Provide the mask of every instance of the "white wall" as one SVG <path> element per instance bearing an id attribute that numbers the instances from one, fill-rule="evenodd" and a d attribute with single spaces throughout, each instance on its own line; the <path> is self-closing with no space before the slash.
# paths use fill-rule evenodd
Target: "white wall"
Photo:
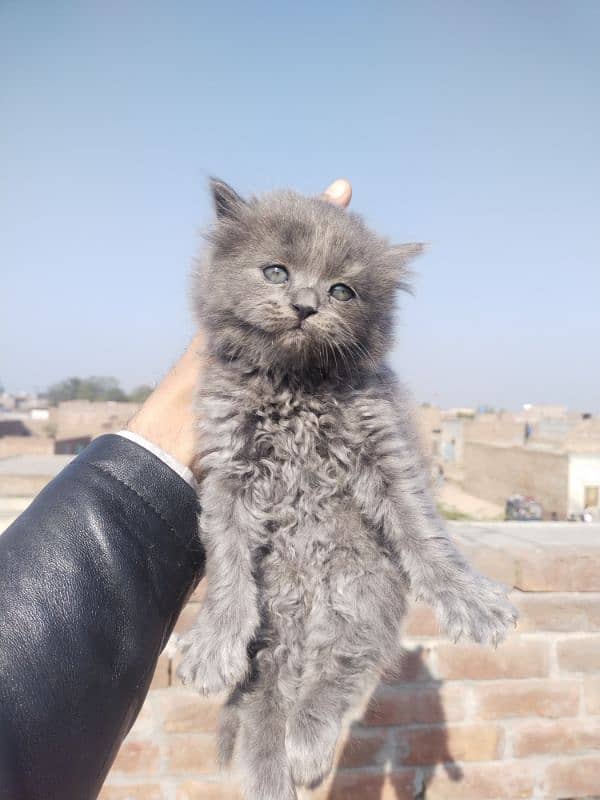
<path id="1" fill-rule="evenodd" d="M 569 460 L 568 514 L 574 513 L 578 514 L 582 512 L 584 508 L 584 486 L 600 486 L 600 454 L 570 454 Z"/>

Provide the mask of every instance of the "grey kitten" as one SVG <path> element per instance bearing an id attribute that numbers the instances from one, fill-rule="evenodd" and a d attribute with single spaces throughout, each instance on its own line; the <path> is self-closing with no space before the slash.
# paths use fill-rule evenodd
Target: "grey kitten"
<path id="1" fill-rule="evenodd" d="M 197 392 L 201 515 L 199 532 L 207 554 L 207 597 L 194 629 L 183 639 L 180 677 L 206 694 L 230 689 L 220 728 L 221 762 L 229 762 L 236 739 L 248 800 L 294 800 L 297 786 L 317 786 L 330 771 L 343 719 L 375 684 L 383 668 L 399 654 L 399 634 L 409 592 L 433 606 L 449 636 L 496 644 L 517 617 L 502 588 L 473 571 L 449 539 L 429 490 L 426 463 L 420 449 L 407 397 L 383 362 L 391 343 L 396 289 L 407 286 L 407 262 L 421 249 L 415 245 L 392 246 L 369 230 L 360 217 L 317 199 L 283 191 L 245 201 L 225 183 L 212 181 L 217 217 L 204 258 L 193 276 L 193 300 L 198 319 L 206 332 L 212 360 Z"/>

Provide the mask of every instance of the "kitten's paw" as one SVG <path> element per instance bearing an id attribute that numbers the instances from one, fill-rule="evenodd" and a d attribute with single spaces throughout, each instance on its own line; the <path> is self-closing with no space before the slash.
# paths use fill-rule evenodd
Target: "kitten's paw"
<path id="1" fill-rule="evenodd" d="M 453 640 L 457 641 L 464 636 L 476 642 L 496 646 L 504 640 L 509 629 L 515 627 L 518 617 L 517 610 L 507 598 L 504 587 L 482 576 L 474 574 L 468 586 L 458 594 L 449 599 L 447 595 L 438 602 L 442 626 Z"/>
<path id="2" fill-rule="evenodd" d="M 339 726 L 332 722 L 318 717 L 305 709 L 298 709 L 288 720 L 286 725 L 285 746 L 293 780 L 296 785 L 314 788 L 319 785 L 331 770 L 336 746 L 340 731 Z"/>
<path id="3" fill-rule="evenodd" d="M 184 684 L 192 686 L 203 694 L 215 694 L 234 687 L 245 679 L 249 668 L 247 649 L 239 639 L 233 642 L 222 638 L 203 629 L 194 629 L 179 640 L 179 647 L 184 655 L 176 673 Z"/>

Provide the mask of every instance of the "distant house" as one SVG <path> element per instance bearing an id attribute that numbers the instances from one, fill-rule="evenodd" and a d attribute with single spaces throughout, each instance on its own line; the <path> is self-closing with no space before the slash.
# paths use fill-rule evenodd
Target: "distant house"
<path id="1" fill-rule="evenodd" d="M 30 436 L 31 432 L 26 425 L 24 420 L 20 419 L 0 419 L 0 437 L 15 436 Z"/>
<path id="2" fill-rule="evenodd" d="M 54 453 L 58 455 L 77 455 L 85 449 L 91 441 L 91 436 L 80 436 L 56 440 L 54 446 Z"/>
<path id="3" fill-rule="evenodd" d="M 508 497 L 515 494 L 534 497 L 542 506 L 546 518 L 566 519 L 572 516 L 579 517 L 587 507 L 600 511 L 600 452 L 577 452 L 553 449 L 532 445 L 505 445 L 497 443 L 466 442 L 464 448 L 464 488 L 467 492 L 490 501 L 503 505 Z"/>

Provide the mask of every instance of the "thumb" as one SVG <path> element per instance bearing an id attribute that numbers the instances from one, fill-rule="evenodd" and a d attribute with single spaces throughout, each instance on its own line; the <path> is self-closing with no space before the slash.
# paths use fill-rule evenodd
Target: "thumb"
<path id="1" fill-rule="evenodd" d="M 340 207 L 345 208 L 349 205 L 352 197 L 352 188 L 351 184 L 348 180 L 341 178 L 342 179 L 337 179 L 329 185 L 322 195 L 323 199 L 332 204 Z"/>

